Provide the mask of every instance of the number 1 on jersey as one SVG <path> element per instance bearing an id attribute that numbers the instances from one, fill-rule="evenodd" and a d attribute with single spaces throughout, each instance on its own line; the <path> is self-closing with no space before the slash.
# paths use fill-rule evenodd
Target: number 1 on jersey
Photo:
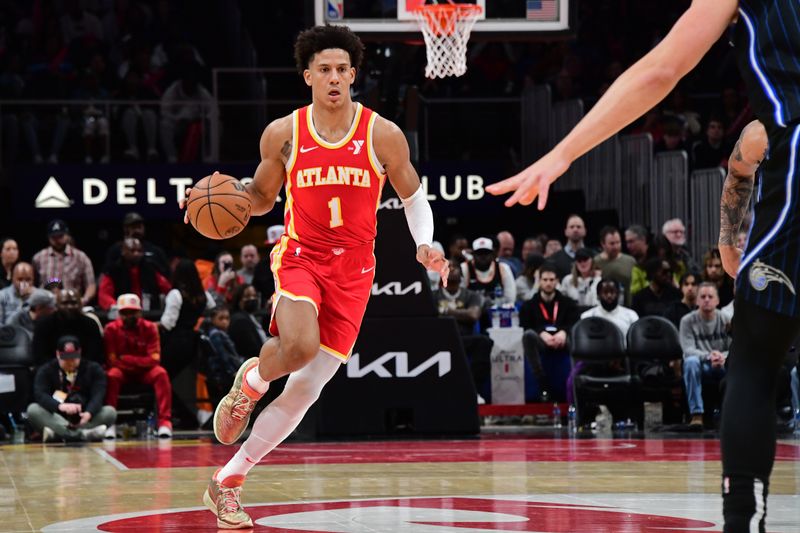
<path id="1" fill-rule="evenodd" d="M 343 222 L 341 208 L 341 201 L 339 197 L 333 197 L 328 203 L 331 213 L 330 224 L 330 228 L 335 228 L 343 225 Z"/>

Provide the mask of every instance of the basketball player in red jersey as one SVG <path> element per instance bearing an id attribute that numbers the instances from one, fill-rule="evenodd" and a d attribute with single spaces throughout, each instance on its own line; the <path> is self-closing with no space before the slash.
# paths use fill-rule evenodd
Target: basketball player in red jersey
<path id="1" fill-rule="evenodd" d="M 269 332 L 275 335 L 264 345 L 258 358 L 251 358 L 239 369 L 230 393 L 219 403 L 213 419 L 216 438 L 224 444 L 233 444 L 246 429 L 253 408 L 273 380 L 290 373 L 284 392 L 258 416 L 248 439 L 226 465 L 214 473 L 203 500 L 216 515 L 220 529 L 253 528 L 253 523 L 240 504 L 240 490 L 247 472 L 294 430 L 341 363 L 347 362 L 355 342 L 371 290 L 375 269 L 374 244 L 380 195 L 387 178 L 401 198 L 420 264 L 447 279 L 448 263 L 441 253 L 431 248 L 434 227 L 432 213 L 418 176 L 410 162 L 408 145 L 399 127 L 350 99 L 350 90 L 363 54 L 363 43 L 347 27 L 325 26 L 302 31 L 295 44 L 297 66 L 312 93 L 312 104 L 267 125 L 260 142 L 261 161 L 248 188 L 254 215 L 270 212 L 281 188 L 286 187 L 285 234 L 270 253 L 276 289 Z"/>

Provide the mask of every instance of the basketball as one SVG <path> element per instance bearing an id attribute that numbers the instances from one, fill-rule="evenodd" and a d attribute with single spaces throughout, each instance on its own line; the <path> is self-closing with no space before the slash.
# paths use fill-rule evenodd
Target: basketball
<path id="1" fill-rule="evenodd" d="M 251 210 L 251 203 L 249 195 L 239 180 L 231 176 L 215 173 L 202 179 L 194 185 L 187 203 L 187 212 L 189 220 L 195 229 L 204 236 L 213 239 L 223 239 L 231 237 L 241 232 L 249 221 Z"/>

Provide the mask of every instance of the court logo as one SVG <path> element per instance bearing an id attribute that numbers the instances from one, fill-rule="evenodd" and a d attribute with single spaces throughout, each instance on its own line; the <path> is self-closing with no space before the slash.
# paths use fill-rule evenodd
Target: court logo
<path id="1" fill-rule="evenodd" d="M 72 205 L 71 201 L 55 178 L 52 175 L 45 184 L 35 200 L 35 208 L 68 208 Z"/>
<path id="2" fill-rule="evenodd" d="M 360 353 L 354 353 L 346 366 L 348 378 L 361 378 L 373 372 L 380 378 L 412 378 L 418 376 L 430 368 L 436 366 L 438 370 L 438 376 L 442 377 L 450 372 L 452 367 L 451 352 L 447 351 L 439 351 L 413 369 L 409 369 L 408 358 L 408 352 L 387 352 L 372 362 L 360 367 Z M 394 360 L 395 371 L 394 375 L 384 365 Z"/>
<path id="3" fill-rule="evenodd" d="M 787 289 L 794 295 L 796 295 L 795 289 L 790 279 L 780 270 L 764 263 L 757 259 L 751 266 L 749 274 L 749 280 L 752 287 L 758 291 L 764 291 L 770 283 L 775 282 L 786 285 Z"/>

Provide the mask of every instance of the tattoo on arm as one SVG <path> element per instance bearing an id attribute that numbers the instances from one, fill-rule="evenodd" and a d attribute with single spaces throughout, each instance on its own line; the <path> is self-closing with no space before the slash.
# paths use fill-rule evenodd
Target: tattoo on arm
<path id="1" fill-rule="evenodd" d="M 733 170 L 729 169 L 723 188 L 720 204 L 720 227 L 719 244 L 733 246 L 736 242 L 736 236 L 747 211 L 754 185 L 754 175 L 742 175 Z M 738 142 L 733 155 L 742 158 Z"/>
<path id="2" fill-rule="evenodd" d="M 288 161 L 291 156 L 292 150 L 292 145 L 290 141 L 286 141 L 281 149 L 281 154 L 284 159 L 284 162 Z"/>

